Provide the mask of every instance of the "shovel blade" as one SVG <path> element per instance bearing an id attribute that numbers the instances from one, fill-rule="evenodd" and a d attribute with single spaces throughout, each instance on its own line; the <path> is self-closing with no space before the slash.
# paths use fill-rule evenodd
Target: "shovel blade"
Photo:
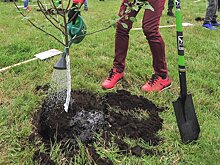
<path id="1" fill-rule="evenodd" d="M 174 110 L 177 122 L 177 123 L 180 133 L 181 138 L 183 143 L 189 143 L 193 141 L 198 139 L 200 131 L 200 129 L 199 125 L 195 111 L 193 102 L 191 93 L 190 95 L 187 95 L 185 101 L 182 100 L 182 98 L 178 98 L 177 101 L 173 102 Z"/>

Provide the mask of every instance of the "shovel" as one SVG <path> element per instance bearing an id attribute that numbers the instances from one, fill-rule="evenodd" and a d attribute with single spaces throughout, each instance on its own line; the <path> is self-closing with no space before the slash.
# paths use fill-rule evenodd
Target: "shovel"
<path id="1" fill-rule="evenodd" d="M 184 56 L 183 34 L 182 29 L 182 18 L 180 4 L 180 0 L 176 0 L 176 19 L 177 39 L 178 58 L 178 62 L 179 68 L 178 66 L 179 71 L 180 89 L 180 96 L 177 100 L 173 102 L 174 110 L 177 122 L 178 127 L 180 132 L 181 139 L 183 143 L 189 143 L 193 141 L 198 139 L 200 131 L 200 129 L 199 125 L 195 111 L 193 102 L 191 94 L 187 94 L 186 76 L 186 72 Z"/>

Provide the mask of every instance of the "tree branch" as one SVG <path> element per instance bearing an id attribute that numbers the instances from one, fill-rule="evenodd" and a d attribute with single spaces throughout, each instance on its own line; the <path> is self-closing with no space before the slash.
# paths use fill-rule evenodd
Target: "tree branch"
<path id="1" fill-rule="evenodd" d="M 53 7 L 56 11 L 58 13 L 63 17 L 65 17 L 65 14 L 60 13 L 58 9 L 54 3 L 54 0 L 49 1 L 52 2 Z"/>
<path id="2" fill-rule="evenodd" d="M 45 11 L 46 11 L 47 14 L 57 23 L 63 28 L 64 28 L 64 25 L 62 24 L 47 11 L 49 10 L 46 10 L 46 9 L 43 5 L 42 3 L 42 6 L 44 10 Z M 38 6 L 43 13 L 41 6 L 38 5 Z"/>
<path id="3" fill-rule="evenodd" d="M 68 0 L 68 3 L 66 8 L 67 12 L 70 5 L 71 0 Z"/>
<path id="4" fill-rule="evenodd" d="M 49 21 L 54 27 L 57 28 L 58 30 L 61 31 L 63 35 L 65 35 L 63 30 L 61 29 L 50 20 L 43 10 L 45 10 L 46 11 L 46 9 L 44 8 L 43 4 L 39 0 L 37 0 L 38 5 L 47 20 Z M 44 9 L 42 10 L 42 9 Z M 49 13 L 49 12 L 47 11 Z"/>
<path id="5" fill-rule="evenodd" d="M 41 28 L 36 25 L 35 26 L 35 22 L 34 24 L 31 20 L 27 19 L 28 22 L 33 26 L 39 30 L 45 33 L 50 36 L 56 40 L 64 46 L 66 45 L 60 40 L 50 33 L 47 32 Z M 13 1 L 15 6 L 20 13 L 25 19 L 26 15 L 22 12 L 21 11 L 18 7 L 15 1 L 16 0 Z"/>

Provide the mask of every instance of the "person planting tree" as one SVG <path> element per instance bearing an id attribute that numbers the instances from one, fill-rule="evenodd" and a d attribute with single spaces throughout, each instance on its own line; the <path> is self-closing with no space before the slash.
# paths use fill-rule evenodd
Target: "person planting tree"
<path id="1" fill-rule="evenodd" d="M 165 54 L 165 44 L 161 35 L 159 31 L 160 18 L 165 4 L 165 0 L 148 0 L 149 4 L 153 7 L 154 11 L 147 9 L 145 9 L 142 22 L 142 26 L 144 34 L 149 44 L 153 59 L 153 63 L 154 73 L 150 79 L 148 80 L 146 84 L 142 86 L 142 90 L 148 92 L 153 92 L 151 91 L 159 92 L 171 86 L 171 81 L 168 75 L 168 71 L 166 59 Z M 103 89 L 110 89 L 114 87 L 120 79 L 122 79 L 124 75 L 125 63 L 126 58 L 128 49 L 129 36 L 129 32 L 132 27 L 132 21 L 128 18 L 133 18 L 137 15 L 141 8 L 140 6 L 138 10 L 132 10 L 128 13 L 125 14 L 126 9 L 129 5 L 131 7 L 136 3 L 129 0 L 122 0 L 122 2 L 119 11 L 118 15 L 122 18 L 116 23 L 115 46 L 115 54 L 113 62 L 113 67 L 110 71 L 108 76 L 102 83 L 101 85 Z M 123 24 L 127 24 L 127 28 L 124 28 Z M 123 18 L 123 14 L 125 15 Z"/>

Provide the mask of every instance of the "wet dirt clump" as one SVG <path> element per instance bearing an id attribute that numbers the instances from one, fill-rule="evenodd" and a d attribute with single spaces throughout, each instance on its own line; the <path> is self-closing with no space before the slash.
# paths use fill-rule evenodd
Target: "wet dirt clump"
<path id="1" fill-rule="evenodd" d="M 63 102 L 56 99 L 56 97 L 48 97 L 44 102 L 42 106 L 42 110 L 40 115 L 39 126 L 39 132 L 41 136 L 42 136 L 44 140 L 61 141 L 69 140 L 70 143 L 75 144 L 78 138 L 84 143 L 88 143 L 94 138 L 93 134 L 104 128 L 107 123 L 105 120 L 105 114 L 104 116 L 105 109 L 105 105 L 101 104 L 99 98 L 93 94 L 83 91 L 73 91 L 71 95 L 72 99 L 70 107 L 66 113 L 64 110 Z"/>
<path id="2" fill-rule="evenodd" d="M 63 103 L 53 99 L 53 97 L 47 97 L 44 101 L 41 109 L 38 113 L 37 121 L 34 122 L 37 129 L 36 132 L 42 139 L 46 146 L 51 147 L 50 142 L 61 142 L 62 144 L 61 149 L 65 150 L 67 144 L 73 148 L 66 156 L 72 158 L 74 155 L 79 153 L 78 140 L 86 147 L 90 155 L 96 164 L 113 164 L 111 160 L 107 158 L 100 157 L 93 145 L 96 141 L 96 135 L 101 133 L 101 137 L 106 143 L 106 147 L 112 143 L 117 144 L 120 154 L 129 154 L 137 156 L 142 156 L 142 154 L 152 155 L 156 155 L 158 154 L 157 150 L 144 148 L 139 145 L 131 146 L 125 142 L 124 138 L 129 138 L 135 140 L 141 139 L 145 142 L 152 146 L 158 145 L 161 141 L 161 137 L 158 137 L 157 133 L 162 127 L 163 120 L 159 116 L 159 112 L 163 112 L 164 108 L 158 108 L 149 100 L 141 96 L 132 95 L 130 92 L 123 90 L 118 90 L 120 91 L 107 93 L 103 96 L 87 91 L 72 91 L 71 96 L 72 101 L 67 114 L 63 107 Z M 147 112 L 148 117 L 140 117 L 142 111 Z M 140 113 L 136 117 L 135 113 Z"/>

